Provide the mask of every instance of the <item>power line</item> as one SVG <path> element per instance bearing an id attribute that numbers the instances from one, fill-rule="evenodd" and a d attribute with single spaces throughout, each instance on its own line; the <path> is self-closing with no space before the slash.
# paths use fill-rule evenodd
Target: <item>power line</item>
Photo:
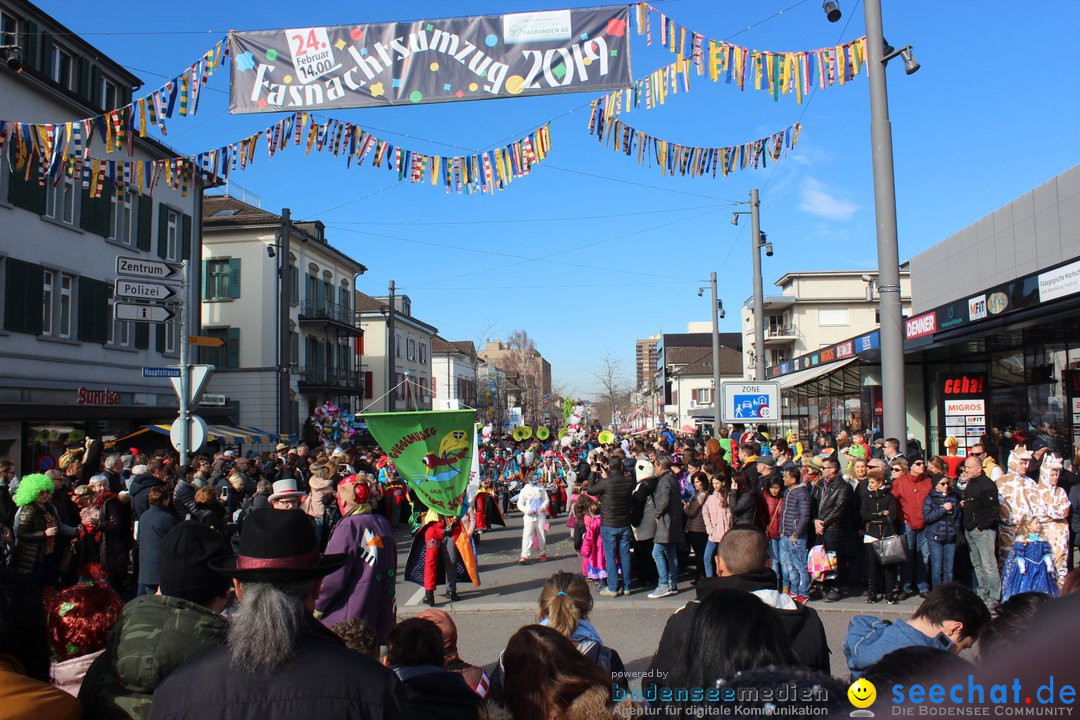
<path id="1" fill-rule="evenodd" d="M 496 219 L 449 221 L 408 221 L 384 222 L 353 220 L 335 220 L 332 225 L 359 225 L 400 227 L 405 226 L 444 226 L 467 225 L 508 224 L 522 225 L 526 224 L 614 219 L 634 216 L 693 211 L 707 209 L 722 209 L 735 206 L 731 204 L 718 206 L 699 206 L 679 208 L 667 208 L 655 210 L 616 213 L 600 215 L 591 215 L 556 217 Z"/>

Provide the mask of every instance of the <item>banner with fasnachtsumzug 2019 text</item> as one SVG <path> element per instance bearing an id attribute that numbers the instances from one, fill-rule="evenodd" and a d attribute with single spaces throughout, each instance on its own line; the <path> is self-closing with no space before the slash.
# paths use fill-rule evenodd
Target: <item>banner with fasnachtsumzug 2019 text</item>
<path id="1" fill-rule="evenodd" d="M 230 114 L 295 111 L 489 99 L 503 97 L 617 89 L 631 83 L 629 28 L 629 5 L 349 26 L 314 27 L 230 33 L 231 67 Z"/>
<path id="2" fill-rule="evenodd" d="M 376 441 L 394 464 L 399 475 L 427 506 L 439 513 L 456 517 L 466 498 L 466 489 L 470 479 L 471 458 L 473 449 L 475 411 L 429 411 L 382 413 L 365 413 L 363 417 Z"/>

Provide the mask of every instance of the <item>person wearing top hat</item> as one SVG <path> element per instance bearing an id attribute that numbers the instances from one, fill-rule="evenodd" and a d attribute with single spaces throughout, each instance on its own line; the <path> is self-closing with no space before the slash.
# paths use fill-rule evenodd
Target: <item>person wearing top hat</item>
<path id="1" fill-rule="evenodd" d="M 278 512 L 268 509 L 251 511 L 242 530 L 237 556 L 211 561 L 210 567 L 233 583 L 238 603 L 231 616 L 226 645 L 206 652 L 169 676 L 156 690 L 150 720 L 212 720 L 216 718 L 257 717 L 261 720 L 309 719 L 313 717 L 340 717 L 396 720 L 404 717 L 404 689 L 391 671 L 368 657 L 350 650 L 312 615 L 322 578 L 347 563 L 346 554 L 320 555 L 310 517 L 303 512 Z"/>
<path id="2" fill-rule="evenodd" d="M 269 498 L 269 502 L 272 508 L 278 510 L 295 509 L 299 509 L 301 500 L 306 493 L 298 490 L 296 480 L 290 477 L 273 482 L 273 491 Z"/>

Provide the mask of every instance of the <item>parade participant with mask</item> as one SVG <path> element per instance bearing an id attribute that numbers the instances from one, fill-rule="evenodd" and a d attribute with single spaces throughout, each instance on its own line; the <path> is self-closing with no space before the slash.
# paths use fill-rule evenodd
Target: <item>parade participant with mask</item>
<path id="1" fill-rule="evenodd" d="M 524 516 L 524 520 L 521 553 L 519 564 L 527 564 L 531 556 L 534 542 L 540 553 L 540 562 L 547 561 L 546 548 L 546 533 L 547 515 L 550 505 L 550 501 L 547 491 L 541 486 L 539 475 L 533 475 L 518 497 L 517 506 Z"/>

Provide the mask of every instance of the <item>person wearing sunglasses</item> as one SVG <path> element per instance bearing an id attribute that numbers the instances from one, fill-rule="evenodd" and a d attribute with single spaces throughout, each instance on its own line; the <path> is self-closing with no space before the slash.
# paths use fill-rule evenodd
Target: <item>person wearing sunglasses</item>
<path id="1" fill-rule="evenodd" d="M 892 461 L 892 494 L 896 497 L 899 507 L 901 524 L 909 551 L 907 560 L 901 567 L 902 600 L 918 594 L 924 598 L 929 591 L 928 577 L 929 551 L 923 514 L 923 505 L 932 488 L 932 481 L 925 471 L 925 461 L 921 458 L 914 459 L 910 472 L 905 472 L 905 465 L 899 458 Z"/>
<path id="2" fill-rule="evenodd" d="M 949 476 L 942 475 L 935 480 L 935 485 L 923 503 L 923 516 L 925 524 L 925 531 L 930 557 L 931 580 L 934 587 L 953 580 L 953 571 L 958 529 L 960 522 L 960 497 L 952 486 Z"/>

